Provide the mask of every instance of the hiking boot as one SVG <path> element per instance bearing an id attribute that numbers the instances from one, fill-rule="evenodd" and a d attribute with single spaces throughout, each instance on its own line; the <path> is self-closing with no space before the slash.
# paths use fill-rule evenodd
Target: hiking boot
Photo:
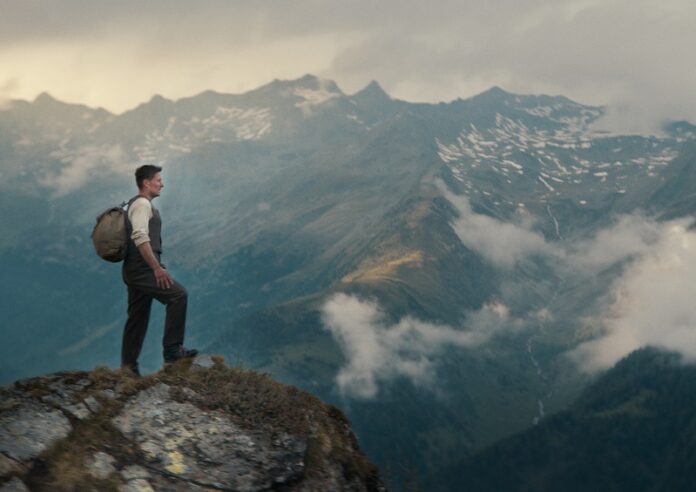
<path id="1" fill-rule="evenodd" d="M 163 355 L 165 364 L 170 364 L 175 362 L 181 359 L 194 357 L 198 354 L 198 350 L 194 349 L 188 349 L 181 345 L 177 345 L 170 348 L 165 349 Z"/>
<path id="2" fill-rule="evenodd" d="M 129 373 L 133 376 L 140 379 L 141 375 L 138 363 L 134 363 L 136 364 L 122 364 L 121 369 Z"/>

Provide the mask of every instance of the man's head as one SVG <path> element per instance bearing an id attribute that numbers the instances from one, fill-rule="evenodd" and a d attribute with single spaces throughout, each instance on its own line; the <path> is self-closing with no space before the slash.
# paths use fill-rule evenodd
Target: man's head
<path id="1" fill-rule="evenodd" d="M 151 198 L 159 196 L 161 190 L 164 186 L 161 177 L 160 173 L 162 169 L 161 167 L 147 164 L 139 167 L 135 172 L 136 183 L 139 189 L 140 193 Z"/>

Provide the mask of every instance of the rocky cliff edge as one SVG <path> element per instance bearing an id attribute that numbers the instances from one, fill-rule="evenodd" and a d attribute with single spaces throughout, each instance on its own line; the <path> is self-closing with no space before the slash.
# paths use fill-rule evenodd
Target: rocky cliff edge
<path id="1" fill-rule="evenodd" d="M 193 361 L 181 361 L 153 375 L 138 379 L 125 372 L 99 368 L 89 372 L 66 372 L 19 381 L 0 389 L 0 492 L 23 491 L 195 491 L 199 490 L 254 491 L 374 491 L 385 490 L 374 467 L 361 452 L 346 417 L 337 409 L 294 387 L 281 384 L 262 374 L 226 366 L 220 357 L 199 356 Z"/>

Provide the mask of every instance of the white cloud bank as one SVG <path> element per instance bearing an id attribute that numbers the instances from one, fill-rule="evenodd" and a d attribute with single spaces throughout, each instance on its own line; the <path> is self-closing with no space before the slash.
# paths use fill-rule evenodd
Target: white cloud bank
<path id="1" fill-rule="evenodd" d="M 322 307 L 322 318 L 325 327 L 337 340 L 347 359 L 347 365 L 340 370 L 335 381 L 343 394 L 360 398 L 372 398 L 378 394 L 379 384 L 400 377 L 408 377 L 414 384 L 423 385 L 431 381 L 434 367 L 433 358 L 448 347 L 475 347 L 501 332 L 520 329 L 522 322 L 510 317 L 506 307 L 499 303 L 487 304 L 466 318 L 465 329 L 425 322 L 407 315 L 395 324 L 390 324 L 376 301 L 362 300 L 354 296 L 339 293 L 328 299 Z"/>
<path id="2" fill-rule="evenodd" d="M 696 291 L 696 232 L 687 230 L 687 221 L 663 224 L 659 241 L 629 266 L 617 281 L 613 293 L 615 300 L 608 312 L 604 313 L 601 322 L 603 332 L 599 338 L 583 343 L 570 354 L 583 370 L 591 372 L 610 368 L 620 359 L 638 348 L 649 345 L 677 351 L 691 360 L 696 360 L 696 303 L 693 296 Z"/>
<path id="3" fill-rule="evenodd" d="M 596 322 L 600 332 L 598 338 L 585 342 L 569 354 L 582 370 L 591 372 L 608 368 L 635 349 L 648 345 L 658 346 L 677 351 L 691 359 L 696 359 L 696 304 L 692 295 L 696 290 L 696 232 L 688 230 L 692 219 L 683 219 L 660 223 L 639 214 L 618 217 L 612 225 L 597 232 L 595 236 L 584 241 L 548 243 L 541 234 L 531 230 L 529 224 L 515 225 L 473 212 L 466 197 L 452 194 L 440 184 L 439 188 L 460 214 L 451 225 L 464 245 L 476 252 L 497 267 L 506 269 L 533 255 L 540 255 L 552 260 L 559 274 L 586 278 L 624 261 L 625 267 L 610 291 L 612 302 L 608 311 L 599 313 Z"/>

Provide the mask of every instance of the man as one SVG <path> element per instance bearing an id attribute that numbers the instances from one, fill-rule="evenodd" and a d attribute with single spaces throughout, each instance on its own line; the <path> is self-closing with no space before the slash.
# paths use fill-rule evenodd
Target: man
<path id="1" fill-rule="evenodd" d="M 165 364 L 196 355 L 198 350 L 184 348 L 183 344 L 185 329 L 187 302 L 187 290 L 173 278 L 160 261 L 162 250 L 160 213 L 152 204 L 152 200 L 159 196 L 164 186 L 161 176 L 162 167 L 151 165 L 143 165 L 136 170 L 135 175 L 139 193 L 128 202 L 126 226 L 129 237 L 128 246 L 122 270 L 122 276 L 128 290 L 128 318 L 123 331 L 121 367 L 132 371 L 135 375 L 140 376 L 138 360 L 148 325 L 152 301 L 154 299 L 167 306 L 163 341 L 163 355 Z"/>

